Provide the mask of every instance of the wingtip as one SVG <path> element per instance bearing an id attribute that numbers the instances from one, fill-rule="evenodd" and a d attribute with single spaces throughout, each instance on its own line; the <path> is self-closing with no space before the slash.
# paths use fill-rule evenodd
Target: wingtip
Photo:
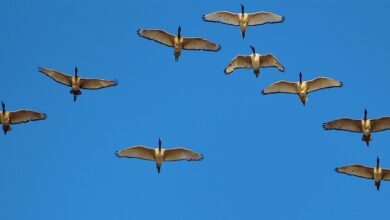
<path id="1" fill-rule="evenodd" d="M 123 157 L 121 156 L 120 156 L 119 152 L 121 151 L 117 151 L 114 153 L 116 157 L 121 158 Z"/>
<path id="2" fill-rule="evenodd" d="M 335 172 L 339 173 L 339 168 L 337 167 L 333 170 L 335 170 Z"/>
<path id="3" fill-rule="evenodd" d="M 344 84 L 341 80 L 340 82 L 340 87 L 343 87 L 344 85 Z"/>
<path id="4" fill-rule="evenodd" d="M 323 122 L 322 126 L 324 130 L 328 130 L 325 122 L 324 124 Z"/>
<path id="5" fill-rule="evenodd" d="M 264 88 L 263 90 L 261 90 L 262 95 L 266 95 Z"/>
<path id="6" fill-rule="evenodd" d="M 137 33 L 138 36 L 142 37 L 141 32 L 143 29 L 137 29 L 136 33 Z"/>

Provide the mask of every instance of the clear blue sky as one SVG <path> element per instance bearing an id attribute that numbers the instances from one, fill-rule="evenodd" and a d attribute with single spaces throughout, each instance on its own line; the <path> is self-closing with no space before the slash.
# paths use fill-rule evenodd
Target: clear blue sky
<path id="1" fill-rule="evenodd" d="M 389 219 L 383 211 L 388 209 L 390 183 L 383 182 L 380 191 L 376 190 L 373 181 L 337 174 L 334 167 L 355 163 L 373 166 L 377 155 L 381 158 L 381 166 L 390 167 L 390 132 L 375 133 L 369 149 L 360 140 L 360 134 L 322 130 L 321 123 L 341 117 L 361 118 L 366 106 L 370 117 L 389 115 L 390 74 L 387 69 L 390 49 L 388 24 L 390 20 L 390 1 L 289 1 L 176 1 L 171 0 L 127 1 L 78 0 L 42 1 L 0 0 L 0 63 L 1 69 L 0 98 L 5 101 L 9 110 L 26 108 L 47 113 L 47 120 L 14 126 L 8 136 L 0 135 L 0 219 L 12 220 L 125 219 L 316 219 Z M 165 147 L 186 147 L 204 154 L 206 158 L 200 162 L 175 162 L 163 164 L 161 174 L 157 174 L 154 163 L 141 160 L 115 158 L 114 151 L 133 145 L 156 147 L 160 136 Z M 159 28 L 175 33 L 180 24 L 183 36 L 200 36 L 222 45 L 222 51 L 216 52 L 184 51 L 176 64 L 172 49 L 138 37 L 135 31 L 139 28 Z M 238 27 L 202 22 L 201 15 L 219 10 L 239 11 L 242 2 L 249 11 L 271 11 L 286 17 L 285 23 L 250 27 L 243 41 Z M 305 80 L 324 75 L 343 81 L 344 87 L 310 94 L 307 106 L 303 107 L 296 95 L 261 95 L 261 89 L 278 80 L 297 80 L 301 70 Z M 36 70 L 39 65 L 73 74 L 75 64 L 79 69 L 80 76 L 119 79 L 119 86 L 98 91 L 85 91 L 74 104 L 68 88 L 56 83 Z M 285 74 L 273 69 L 264 69 L 259 78 L 255 78 L 251 70 L 239 70 L 227 77 L 222 71 L 231 59 L 239 53 L 250 54 L 249 44 L 254 45 L 259 53 L 273 53 L 286 68 Z"/>

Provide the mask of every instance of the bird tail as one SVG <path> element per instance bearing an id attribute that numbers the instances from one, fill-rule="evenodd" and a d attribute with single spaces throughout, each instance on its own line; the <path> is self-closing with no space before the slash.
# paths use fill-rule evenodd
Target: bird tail
<path id="1" fill-rule="evenodd" d="M 260 72 L 260 68 L 256 69 L 254 67 L 254 73 L 256 76 L 257 77 L 258 77 Z"/>
<path id="2" fill-rule="evenodd" d="M 375 182 L 375 185 L 378 191 L 380 188 L 380 183 L 382 182 L 378 181 L 380 182 Z"/>
<path id="3" fill-rule="evenodd" d="M 174 51 L 175 61 L 177 62 L 181 54 L 181 51 L 177 50 Z"/>
<path id="4" fill-rule="evenodd" d="M 12 130 L 10 126 L 8 124 L 7 126 L 3 126 L 3 131 L 6 136 L 7 133 L 8 132 Z"/>
<path id="5" fill-rule="evenodd" d="M 372 141 L 372 137 L 371 134 L 366 135 L 364 134 L 363 133 L 362 140 L 362 141 L 366 142 L 368 148 L 369 145 L 369 142 Z"/>

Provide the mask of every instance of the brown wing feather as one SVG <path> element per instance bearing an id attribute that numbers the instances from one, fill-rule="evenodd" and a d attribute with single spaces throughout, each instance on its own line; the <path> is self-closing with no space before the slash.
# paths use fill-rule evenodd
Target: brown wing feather
<path id="1" fill-rule="evenodd" d="M 260 59 L 260 63 L 261 67 L 274 67 L 278 68 L 279 71 L 284 72 L 285 69 L 284 68 L 281 64 L 276 57 L 271 54 L 267 54 L 265 55 L 261 55 Z"/>
<path id="2" fill-rule="evenodd" d="M 218 51 L 221 49 L 220 45 L 218 45 L 212 42 L 205 39 L 199 38 L 183 38 L 183 49 L 192 50 L 199 50 L 214 51 Z"/>
<path id="3" fill-rule="evenodd" d="M 371 122 L 371 131 L 373 132 L 377 132 L 381 131 L 388 130 L 390 129 L 390 117 L 381 117 L 383 118 L 372 119 Z"/>
<path id="4" fill-rule="evenodd" d="M 173 47 L 173 44 L 175 36 L 162 30 L 152 29 L 139 29 L 137 32 L 139 36 L 140 36 L 147 39 L 152 40 L 167 46 L 172 47 Z"/>
<path id="5" fill-rule="evenodd" d="M 308 89 L 307 93 L 323 89 L 331 88 L 335 87 L 339 87 L 343 86 L 343 83 L 339 81 L 330 78 L 322 77 L 318 77 L 318 78 L 308 81 L 307 82 Z"/>
<path id="6" fill-rule="evenodd" d="M 251 57 L 249 56 L 242 55 L 238 55 L 232 60 L 224 70 L 225 74 L 229 74 L 233 72 L 235 69 L 240 68 L 252 68 Z"/>
<path id="7" fill-rule="evenodd" d="M 362 129 L 361 120 L 350 119 L 346 118 L 342 118 L 340 119 L 334 120 L 329 122 L 323 123 L 323 128 L 326 130 L 342 130 L 346 131 L 362 133 Z"/>
<path id="8" fill-rule="evenodd" d="M 48 76 L 57 82 L 67 86 L 72 86 L 72 76 L 53 70 L 41 67 L 38 67 L 39 72 L 40 72 Z"/>
<path id="9" fill-rule="evenodd" d="M 131 146 L 133 147 L 129 147 L 116 152 L 116 156 L 120 157 L 121 158 L 135 158 L 147 160 L 155 160 L 155 150 L 151 148 L 149 148 L 142 146 Z"/>
<path id="10" fill-rule="evenodd" d="M 80 88 L 85 89 L 90 89 L 92 90 L 104 88 L 118 85 L 118 82 L 115 80 L 94 79 L 83 78 L 80 78 Z"/>
<path id="11" fill-rule="evenodd" d="M 382 167 L 382 176 L 383 174 L 382 179 L 388 181 L 390 180 L 390 170 L 388 169 L 383 169 Z"/>
<path id="12" fill-rule="evenodd" d="M 41 113 L 28 110 L 20 110 L 18 111 L 10 112 L 10 123 L 13 124 L 26 123 L 32 121 L 40 120 L 44 120 L 47 118 L 46 114 Z"/>
<path id="13" fill-rule="evenodd" d="M 165 150 L 164 157 L 164 161 L 176 161 L 181 160 L 194 161 L 198 161 L 203 159 L 203 155 L 187 149 L 183 148 L 174 148 L 176 149 L 171 149 Z"/>
<path id="14" fill-rule="evenodd" d="M 361 177 L 362 178 L 373 179 L 373 168 L 360 165 L 347 165 L 349 166 L 339 167 L 341 168 L 336 168 L 336 172 L 337 172 L 353 176 Z"/>
<path id="15" fill-rule="evenodd" d="M 202 16 L 203 20 L 209 22 L 216 22 L 231 25 L 238 26 L 240 25 L 239 22 L 238 14 L 229 12 L 227 11 L 220 11 L 216 12 L 208 14 Z"/>
<path id="16" fill-rule="evenodd" d="M 270 23 L 279 23 L 284 21 L 284 17 L 270 12 L 259 12 L 255 13 L 249 13 L 248 16 L 248 25 L 260 25 Z"/>
<path id="17" fill-rule="evenodd" d="M 267 95 L 265 94 L 283 93 L 297 94 L 298 93 L 297 88 L 297 83 L 295 82 L 282 81 L 278 81 L 278 82 L 272 84 L 266 88 L 262 90 L 262 94 Z"/>

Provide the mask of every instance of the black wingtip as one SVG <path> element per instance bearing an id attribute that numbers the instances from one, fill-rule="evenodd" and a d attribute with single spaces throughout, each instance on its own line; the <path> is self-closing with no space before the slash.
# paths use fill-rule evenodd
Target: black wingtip
<path id="1" fill-rule="evenodd" d="M 261 91 L 262 95 L 266 95 L 265 91 L 264 90 L 264 89 Z"/>
<path id="2" fill-rule="evenodd" d="M 143 37 L 140 32 L 143 30 L 141 29 L 137 29 L 136 33 L 137 33 L 138 36 Z"/>
<path id="3" fill-rule="evenodd" d="M 324 124 L 323 122 L 322 126 L 324 130 L 328 130 L 325 122 Z"/>
<path id="4" fill-rule="evenodd" d="M 340 169 L 336 167 L 334 170 L 335 170 L 335 172 L 339 173 L 339 170 L 337 169 Z"/>
<path id="5" fill-rule="evenodd" d="M 208 21 L 206 19 L 206 15 L 202 15 L 202 20 L 204 21 Z"/>

